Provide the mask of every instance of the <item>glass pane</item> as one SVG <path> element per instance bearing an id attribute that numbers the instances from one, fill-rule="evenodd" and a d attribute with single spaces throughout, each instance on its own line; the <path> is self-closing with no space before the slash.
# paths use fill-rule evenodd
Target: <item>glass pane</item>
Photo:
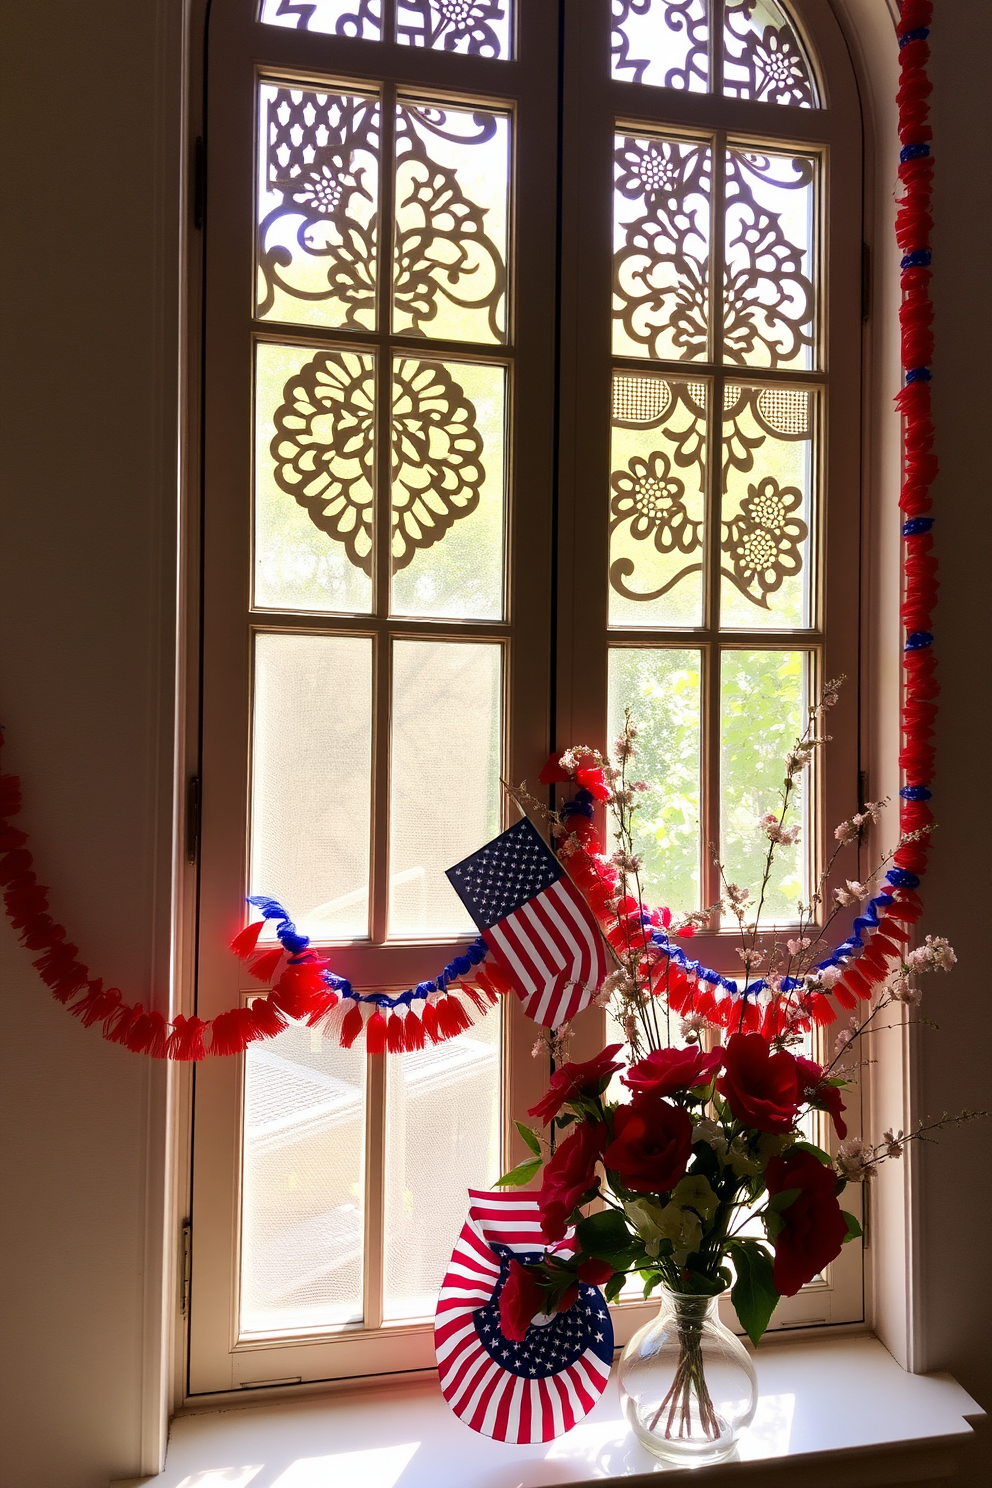
<path id="1" fill-rule="evenodd" d="M 729 361 L 751 366 L 810 368 L 814 363 L 817 307 L 815 301 L 813 260 L 816 162 L 812 157 L 737 150 L 727 151 L 725 355 Z"/>
<path id="2" fill-rule="evenodd" d="M 810 623 L 810 542 L 813 471 L 813 434 L 816 394 L 801 388 L 749 388 L 727 383 L 724 400 L 724 493 L 721 535 L 721 624 L 725 627 L 771 628 L 804 627 Z"/>
<path id="3" fill-rule="evenodd" d="M 361 1321 L 364 1223 L 364 1055 L 304 1027 L 292 1026 L 268 1042 L 249 1045 L 245 1055 L 245 1091 L 241 1281 L 241 1334 L 290 1333 Z"/>
<path id="4" fill-rule="evenodd" d="M 299 323 L 372 329 L 375 325 L 379 126 L 379 104 L 376 97 L 326 92 L 261 83 L 259 91 L 258 204 L 258 275 L 256 316 Z"/>
<path id="5" fill-rule="evenodd" d="M 261 343 L 256 348 L 256 422 L 254 604 L 261 607 L 369 613 L 372 603 L 375 404 L 374 357 L 361 352 L 331 351 Z"/>
<path id="6" fill-rule="evenodd" d="M 618 648 L 609 651 L 608 733 L 611 740 L 621 731 L 625 707 L 629 706 L 638 728 L 637 753 L 632 769 L 634 779 L 646 781 L 650 791 L 642 795 L 635 819 L 635 850 L 642 859 L 641 894 L 652 907 L 661 904 L 682 912 L 700 908 L 700 654 L 698 650 Z"/>
<path id="7" fill-rule="evenodd" d="M 393 295 L 393 329 L 443 339 L 491 343 L 506 339 L 507 224 L 509 181 L 509 118 L 503 114 L 413 102 L 396 107 L 396 235 Z"/>
<path id="8" fill-rule="evenodd" d="M 505 369 L 499 366 L 398 358 L 393 363 L 392 564 L 393 569 L 392 608 L 396 614 L 474 619 L 501 619 L 503 611 L 504 447 Z"/>
<path id="9" fill-rule="evenodd" d="M 499 779 L 501 748 L 501 648 L 498 644 L 397 640 L 393 647 L 393 706 L 392 710 L 389 928 L 392 937 L 435 937 L 476 933 L 474 925 L 445 876 L 445 870 L 486 843 L 499 832 Z"/>
<path id="10" fill-rule="evenodd" d="M 496 1007 L 469 1032 L 438 1046 L 388 1059 L 385 1176 L 384 1316 L 388 1319 L 433 1317 L 440 1285 L 456 1239 L 467 1217 L 467 1189 L 488 1189 L 500 1174 L 500 1015 Z"/>
<path id="11" fill-rule="evenodd" d="M 697 92 L 706 92 L 708 88 L 708 44 L 709 32 L 706 0 L 612 0 L 612 75 L 623 80 Z"/>
<path id="12" fill-rule="evenodd" d="M 771 0 L 726 0 L 724 32 L 724 95 L 807 108 L 818 107 L 818 101 L 810 67 L 795 31 L 778 4 Z"/>
<path id="13" fill-rule="evenodd" d="M 728 880 L 748 888 L 757 901 L 769 845 L 760 820 L 767 813 L 780 813 L 785 756 L 804 728 L 808 680 L 809 653 L 797 651 L 724 651 L 721 682 L 721 849 Z M 801 838 L 794 846 L 777 845 L 762 910 L 762 920 L 793 923 L 798 919 L 797 902 L 807 897 L 807 775 L 801 776 L 784 825 L 801 827 Z"/>
<path id="14" fill-rule="evenodd" d="M 453 51 L 492 58 L 508 58 L 511 54 L 511 0 L 397 0 L 396 37 L 400 44 Z"/>
<path id="15" fill-rule="evenodd" d="M 255 641 L 251 870 L 251 894 L 271 894 L 285 904 L 300 929 L 318 940 L 367 936 L 371 781 L 372 642 L 370 638 L 313 635 L 258 634 Z"/>
<path id="16" fill-rule="evenodd" d="M 381 39 L 381 0 L 262 0 L 259 19 L 264 23 L 319 33 L 340 35 L 375 40 Z"/>
<path id="17" fill-rule="evenodd" d="M 615 137 L 614 212 L 614 351 L 618 354 L 685 360 L 705 358 L 707 351 L 707 303 L 711 169 L 710 147 L 666 138 Z"/>
<path id="18" fill-rule="evenodd" d="M 650 375 L 615 373 L 613 383 L 610 531 L 610 624 L 633 626 L 696 626 L 702 623 L 702 579 L 705 505 L 706 424 L 707 385 L 701 382 L 685 383 Z"/>

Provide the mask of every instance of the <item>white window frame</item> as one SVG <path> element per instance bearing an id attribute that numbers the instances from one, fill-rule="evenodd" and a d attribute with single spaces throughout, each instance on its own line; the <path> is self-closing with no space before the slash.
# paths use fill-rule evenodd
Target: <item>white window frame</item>
<path id="1" fill-rule="evenodd" d="M 525 0 L 529 25 L 546 40 L 518 62 L 498 62 L 241 23 L 234 13 L 245 0 L 214 0 L 210 45 L 205 373 L 203 813 L 198 1012 L 205 1017 L 234 1004 L 247 988 L 225 946 L 231 911 L 244 886 L 247 795 L 244 775 L 224 763 L 248 757 L 247 497 L 251 474 L 244 440 L 253 185 L 253 82 L 257 71 L 355 83 L 380 77 L 397 86 L 509 103 L 516 111 L 518 138 L 543 139 L 541 158 L 554 177 L 555 108 L 545 69 L 553 52 L 553 0 Z M 857 91 L 841 33 L 832 15 L 810 0 L 789 7 L 819 68 L 822 109 L 797 110 L 611 81 L 598 60 L 608 6 L 584 0 L 584 24 L 570 31 L 567 63 L 584 82 L 566 101 L 566 136 L 587 141 L 580 165 L 577 148 L 566 159 L 563 210 L 565 245 L 561 291 L 561 428 L 559 473 L 556 743 L 604 736 L 606 688 L 605 569 L 595 545 L 583 569 L 581 534 L 595 527 L 603 506 L 609 322 L 595 328 L 584 312 L 600 268 L 589 233 L 581 255 L 569 251 L 568 225 L 598 220 L 585 195 L 599 170 L 607 183 L 614 118 L 696 129 L 710 125 L 753 138 L 790 138 L 848 162 L 848 173 L 828 170 L 830 294 L 825 300 L 831 355 L 831 427 L 848 433 L 830 443 L 829 545 L 860 520 L 860 395 L 861 205 Z M 387 1325 L 358 1338 L 239 1344 L 233 1333 L 238 1192 L 241 1060 L 216 1060 L 196 1069 L 197 1159 L 194 1168 L 193 1308 L 198 1336 L 212 1341 L 192 1348 L 186 1389 L 191 1397 L 289 1377 L 310 1380 L 432 1367 L 432 1341 L 426 1325 Z M 554 250 L 554 198 L 543 182 L 535 145 L 517 182 L 516 289 L 516 440 L 527 453 L 527 491 L 551 490 L 553 455 L 543 420 L 549 394 L 527 397 L 521 367 L 532 369 L 531 387 L 548 389 L 554 358 L 554 307 L 540 289 Z M 519 562 L 510 565 L 511 605 L 508 624 L 494 627 L 516 654 L 507 702 L 510 776 L 532 775 L 547 751 L 550 701 L 548 648 L 527 643 L 548 625 L 530 575 L 546 564 L 553 539 L 551 504 L 511 505 Z M 812 1321 L 856 1323 L 863 1315 L 860 1251 L 850 1246 L 825 1280 L 781 1307 L 775 1325 L 795 1328 Z M 335 948 L 334 965 L 361 985 L 408 985 L 436 969 L 437 947 Z M 520 1156 L 511 1123 L 541 1094 L 547 1072 L 527 1056 L 534 1032 L 513 1006 L 507 1028 L 504 1115 L 507 1163 Z M 831 635 L 822 637 L 822 675 L 857 674 L 857 582 L 831 564 L 824 574 Z M 836 743 L 819 798 L 817 829 L 822 853 L 824 823 L 850 814 L 856 801 L 858 737 L 853 727 Z M 715 934 L 699 943 L 703 960 L 730 971 L 728 936 Z M 591 1012 L 576 1033 L 575 1058 L 602 1040 L 601 1018 Z M 616 1312 L 620 1342 L 654 1309 L 623 1303 Z M 382 1083 L 381 1061 L 372 1060 L 368 1088 L 378 1100 Z M 430 633 L 431 623 L 410 622 L 405 633 Z M 403 624 L 390 621 L 381 633 L 404 633 Z M 232 596 L 240 595 L 240 614 L 232 617 Z"/>

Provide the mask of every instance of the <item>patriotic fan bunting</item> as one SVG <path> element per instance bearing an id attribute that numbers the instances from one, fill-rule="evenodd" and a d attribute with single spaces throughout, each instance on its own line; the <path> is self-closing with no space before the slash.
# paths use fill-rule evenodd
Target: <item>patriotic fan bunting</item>
<path id="1" fill-rule="evenodd" d="M 506 1338 L 501 1331 L 499 1301 L 513 1257 L 525 1264 L 542 1259 L 546 1243 L 535 1196 L 469 1190 L 469 1217 L 458 1239 L 440 1291 L 434 1331 L 441 1391 L 453 1412 L 474 1431 L 512 1444 L 546 1442 L 568 1431 L 592 1409 L 606 1387 L 613 1358 L 613 1329 L 606 1304 L 598 1288 L 580 1283 L 578 1300 L 566 1311 L 531 1325 L 521 1343 Z M 555 1248 L 560 1255 L 572 1253 L 567 1241 Z"/>
<path id="2" fill-rule="evenodd" d="M 517 990 L 528 1018 L 553 1029 L 570 1020 L 590 1002 L 610 967 L 607 949 L 591 909 L 529 820 L 524 818 L 471 856 L 447 871 L 447 876 L 481 932 L 482 938 Z"/>

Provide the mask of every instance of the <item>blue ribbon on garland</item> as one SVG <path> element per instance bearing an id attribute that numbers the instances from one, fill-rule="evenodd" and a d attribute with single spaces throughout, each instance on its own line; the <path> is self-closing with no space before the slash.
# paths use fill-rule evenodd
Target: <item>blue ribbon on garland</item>
<path id="1" fill-rule="evenodd" d="M 391 995 L 383 993 L 359 994 L 348 980 L 328 970 L 321 972 L 324 982 L 341 996 L 359 1003 L 370 1003 L 386 1009 L 409 1006 L 416 1000 L 425 1000 L 434 993 L 445 991 L 448 985 L 466 976 L 472 968 L 482 963 L 488 952 L 488 946 L 481 936 L 466 947 L 462 954 L 453 958 L 433 980 L 427 980 L 399 994 Z M 290 964 L 300 964 L 311 944 L 310 938 L 299 932 L 283 906 L 275 899 L 262 895 L 248 897 L 247 902 L 261 911 L 264 919 L 276 921 L 276 935 L 282 945 L 290 954 Z"/>

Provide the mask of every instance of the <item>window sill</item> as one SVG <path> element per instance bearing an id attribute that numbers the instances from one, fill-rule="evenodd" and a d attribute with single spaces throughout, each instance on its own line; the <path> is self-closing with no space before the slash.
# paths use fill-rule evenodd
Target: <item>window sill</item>
<path id="1" fill-rule="evenodd" d="M 633 1440 L 622 1416 L 615 1386 L 611 1386 L 590 1416 L 565 1437 L 544 1445 L 506 1446 L 474 1434 L 449 1413 L 433 1380 L 419 1379 L 243 1405 L 193 1409 L 173 1421 L 165 1471 L 156 1477 L 125 1480 L 133 1488 L 153 1482 L 157 1488 L 282 1488 L 496 1488 L 550 1488 L 554 1485 L 591 1485 L 614 1479 L 639 1485 L 667 1470 Z M 927 1482 L 953 1476 L 984 1412 L 949 1375 L 915 1376 L 905 1373 L 877 1339 L 863 1335 L 811 1341 L 808 1336 L 798 1341 L 770 1340 L 756 1352 L 760 1397 L 756 1418 L 733 1460 L 695 1473 L 693 1482 L 801 1484 L 805 1488 Z"/>

